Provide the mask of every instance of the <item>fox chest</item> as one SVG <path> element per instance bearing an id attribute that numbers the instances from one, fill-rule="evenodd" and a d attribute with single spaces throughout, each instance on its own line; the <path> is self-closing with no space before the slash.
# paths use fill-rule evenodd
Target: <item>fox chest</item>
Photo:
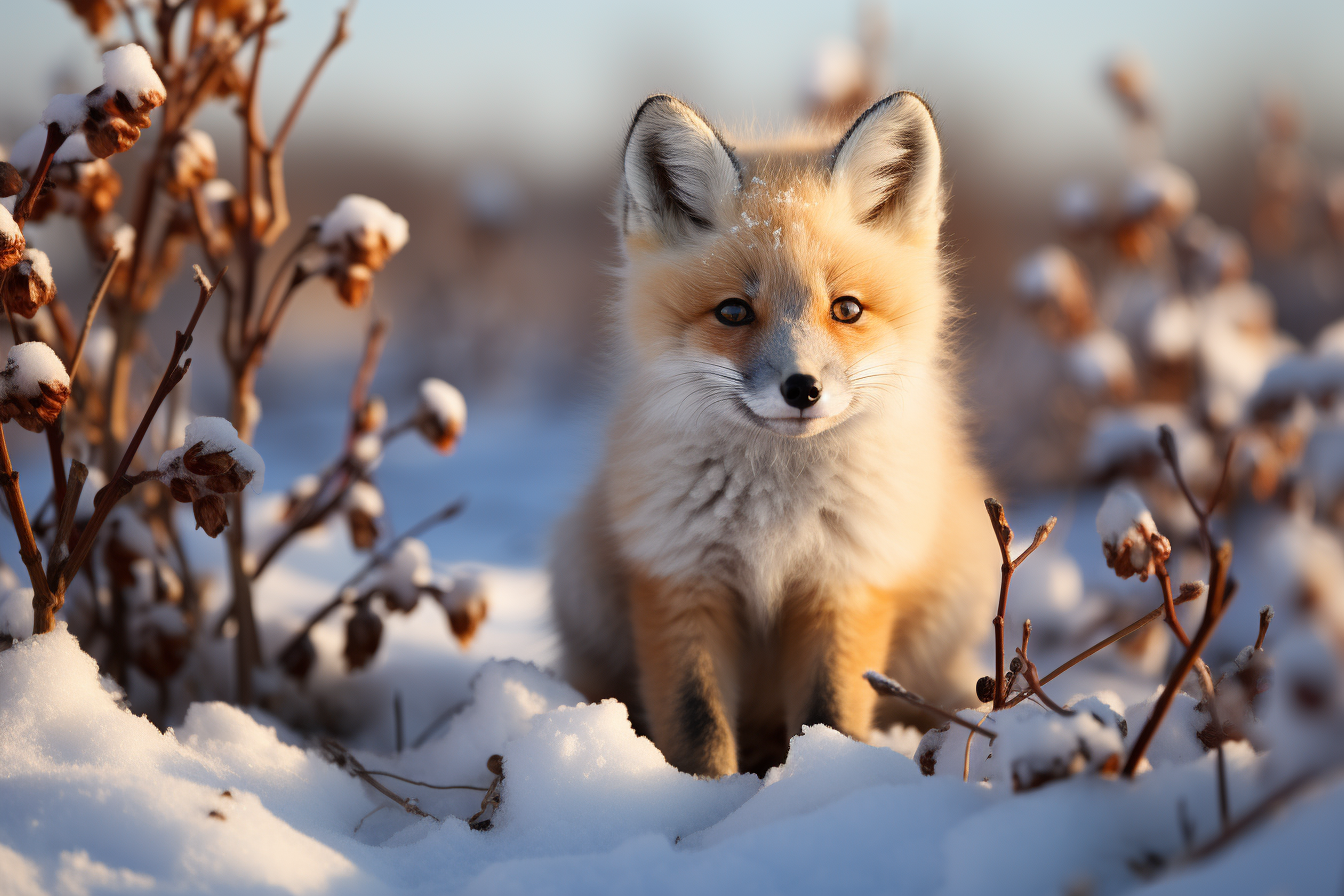
<path id="1" fill-rule="evenodd" d="M 693 460 L 671 459 L 630 471 L 619 487 L 625 499 L 617 502 L 614 529 L 624 555 L 653 577 L 684 581 L 711 581 L 728 587 L 759 612 L 772 613 L 793 589 L 815 591 L 820 584 L 882 577 L 873 562 L 871 518 L 880 514 L 881 495 L 865 494 L 841 472 L 824 463 L 792 463 L 741 455 L 709 453 Z"/>

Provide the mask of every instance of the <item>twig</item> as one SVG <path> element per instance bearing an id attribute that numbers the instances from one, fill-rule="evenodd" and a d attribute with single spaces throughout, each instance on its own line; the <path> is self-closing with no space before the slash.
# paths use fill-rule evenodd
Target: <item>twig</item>
<path id="1" fill-rule="evenodd" d="M 395 752 L 399 755 L 403 752 L 404 742 L 403 708 L 401 695 L 398 690 L 394 695 L 393 705 L 394 713 L 395 741 Z"/>
<path id="2" fill-rule="evenodd" d="M 460 701 L 445 710 L 430 723 L 412 743 L 412 749 L 418 749 L 442 726 L 465 708 L 469 701 Z"/>
<path id="3" fill-rule="evenodd" d="M 1191 642 L 1176 616 L 1175 605 L 1172 595 L 1171 581 L 1164 561 L 1155 555 L 1154 557 L 1155 573 L 1161 587 L 1163 598 L 1163 614 L 1169 626 L 1184 648 L 1188 648 Z M 1154 535 L 1154 540 L 1162 536 Z"/>
<path id="4" fill-rule="evenodd" d="M 993 622 L 995 633 L 995 685 L 993 709 L 1003 709 L 1006 698 L 1004 671 L 1004 629 L 1009 585 L 1014 571 L 1048 536 L 1057 522 L 1056 517 L 1051 517 L 1037 529 L 1031 545 L 1014 560 L 1011 555 L 1012 529 L 1008 526 L 1003 505 L 992 497 L 985 500 L 986 507 L 1002 557 L 1001 574 L 1001 585 L 997 613 Z"/>
<path id="5" fill-rule="evenodd" d="M 79 370 L 82 357 L 91 329 L 92 324 L 101 303 L 105 296 L 120 259 L 120 247 L 114 247 L 110 257 L 87 309 L 82 329 L 70 362 L 68 374 L 72 384 Z"/>
<path id="6" fill-rule="evenodd" d="M 368 775 L 389 777 L 407 783 L 432 789 L 443 790 L 469 790 L 481 792 L 488 792 L 488 787 L 468 785 L 437 785 L 411 779 L 389 772 L 373 770 L 365 770 Z"/>
<path id="7" fill-rule="evenodd" d="M 1343 768 L 1336 766 L 1322 771 L 1308 771 L 1292 779 L 1269 795 L 1231 824 L 1224 827 L 1220 834 L 1209 842 L 1188 854 L 1187 860 L 1196 861 L 1209 857 L 1240 836 L 1270 818 L 1287 804 L 1317 783 L 1324 784 L 1332 778 L 1338 778 Z"/>
<path id="8" fill-rule="evenodd" d="M 59 125 L 53 123 L 48 125 L 44 148 L 37 167 L 26 191 L 15 207 L 13 217 L 21 232 L 24 224 L 31 215 L 39 193 L 46 180 L 55 154 L 65 142 L 68 136 L 62 133 Z"/>
<path id="9" fill-rule="evenodd" d="M 1075 710 L 1066 709 L 1055 702 L 1044 691 L 1038 676 L 1038 671 L 1032 661 L 1027 657 L 1025 645 L 1029 635 L 1030 624 L 1028 620 L 1024 625 L 1024 646 L 1016 651 L 1018 655 L 1022 660 L 1022 674 L 1027 683 L 1031 693 L 1040 699 L 1048 708 L 1061 715 L 1070 716 L 1077 714 Z"/>
<path id="10" fill-rule="evenodd" d="M 384 548 L 373 556 L 361 567 L 338 587 L 334 597 L 316 611 L 299 631 L 295 633 L 280 652 L 281 656 L 293 649 L 308 635 L 316 624 L 345 602 L 346 592 L 377 566 L 386 562 L 401 543 L 457 515 L 465 506 L 465 499 L 459 499 L 425 518 L 394 539 Z"/>
<path id="11" fill-rule="evenodd" d="M 1122 629 L 1103 639 L 1065 662 L 1040 679 L 1042 685 L 1047 684 L 1059 675 L 1113 643 L 1137 631 L 1162 616 L 1165 611 L 1165 603 Z M 1176 606 L 1194 599 L 1202 594 L 1202 590 L 1192 589 L 1188 593 L 1182 588 L 1182 593 L 1173 601 Z M 1006 707 L 1011 707 L 1025 699 L 1026 691 L 1008 703 Z"/>
<path id="12" fill-rule="evenodd" d="M 59 600 L 50 590 L 42 566 L 42 557 L 33 534 L 20 489 L 18 474 L 14 471 L 3 433 L 3 426 L 0 426 L 0 461 L 3 465 L 3 477 L 0 481 L 0 487 L 4 491 L 19 544 L 20 557 L 28 572 L 33 589 L 34 624 L 33 635 L 49 632 L 53 625 L 53 614 L 59 607 Z"/>
<path id="13" fill-rule="evenodd" d="M 1254 648 L 1257 651 L 1263 650 L 1263 645 L 1269 625 L 1274 615 L 1274 609 L 1269 605 L 1265 605 L 1261 610 L 1259 616 L 1259 628 Z"/>
<path id="14" fill-rule="evenodd" d="M 1200 679 L 1206 705 L 1213 725 L 1218 733 L 1216 769 L 1220 819 L 1224 829 L 1229 825 L 1228 794 L 1224 745 L 1225 738 L 1224 731 L 1216 703 L 1216 688 L 1207 664 L 1199 658 L 1194 665 Z"/>
<path id="15" fill-rule="evenodd" d="M 191 344 L 195 327 L 218 283 L 211 284 L 199 267 L 195 265 L 195 278 L 200 288 L 198 302 L 186 329 L 176 334 L 175 345 L 166 370 L 114 474 L 109 481 L 115 485 L 122 480 L 160 406 L 190 367 L 190 359 L 178 366 L 183 354 Z M 65 588 L 77 572 L 91 550 L 99 530 L 119 497 L 119 487 L 108 488 L 102 501 L 98 502 L 90 521 L 84 527 L 79 540 L 61 570 L 58 581 L 60 593 L 64 593 Z"/>
<path id="16" fill-rule="evenodd" d="M 970 755 L 971 747 L 974 737 L 974 733 L 968 733 L 965 746 L 963 768 L 963 782 L 967 782 L 969 777 Z M 988 714 L 982 716 L 981 720 L 975 725 L 978 729 L 988 717 Z"/>
<path id="17" fill-rule="evenodd" d="M 68 554 L 79 502 L 88 474 L 88 468 L 81 462 L 72 458 L 67 490 L 64 498 L 47 568 L 47 579 L 50 587 L 56 587 L 60 569 Z"/>
<path id="18" fill-rule="evenodd" d="M 1173 670 L 1162 693 L 1158 698 L 1148 719 L 1136 739 L 1122 772 L 1125 777 L 1133 777 L 1152 739 L 1174 700 L 1185 678 L 1189 674 L 1203 649 L 1208 643 L 1232 596 L 1232 589 L 1228 588 L 1227 571 L 1231 561 L 1232 549 L 1229 542 L 1224 542 L 1215 554 L 1208 597 L 1202 622 L 1191 644 Z"/>
<path id="19" fill-rule="evenodd" d="M 899 698 L 933 715 L 988 737 L 992 740 L 997 737 L 997 733 L 980 725 L 973 724 L 955 714 L 929 703 L 922 698 L 906 689 L 892 679 L 873 670 L 864 673 L 864 677 L 875 691 L 882 694 Z"/>
<path id="20" fill-rule="evenodd" d="M 319 742 L 331 762 L 339 767 L 344 768 L 353 776 L 358 777 L 411 814 L 439 821 L 440 819 L 422 810 L 414 800 L 401 797 L 376 780 L 350 751 L 333 739 L 324 737 Z"/>

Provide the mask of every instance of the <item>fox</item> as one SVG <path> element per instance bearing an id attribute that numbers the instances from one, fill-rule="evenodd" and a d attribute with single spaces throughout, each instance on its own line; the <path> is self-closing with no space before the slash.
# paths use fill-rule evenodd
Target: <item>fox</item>
<path id="1" fill-rule="evenodd" d="M 941 235 L 946 204 L 940 139 L 928 104 L 907 90 L 876 101 L 844 132 L 732 145 L 697 109 L 670 95 L 654 95 L 641 104 L 627 131 L 614 213 L 622 250 L 612 310 L 612 346 L 618 385 L 599 468 L 576 508 L 557 525 L 550 565 L 552 603 L 566 679 L 590 701 L 615 698 L 628 706 L 632 722 L 681 771 L 707 777 L 764 771 L 785 761 L 789 739 L 807 725 L 824 724 L 860 741 L 911 713 L 869 687 L 864 671 L 884 671 L 932 703 L 947 708 L 974 706 L 976 647 L 989 629 L 1000 557 L 984 508 L 989 482 L 973 451 L 951 346 L 956 312 Z"/>

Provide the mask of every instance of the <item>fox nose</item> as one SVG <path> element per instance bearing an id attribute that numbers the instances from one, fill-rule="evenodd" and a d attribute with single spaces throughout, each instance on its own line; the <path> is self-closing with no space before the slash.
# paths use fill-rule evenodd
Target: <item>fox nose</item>
<path id="1" fill-rule="evenodd" d="M 784 399 L 787 404 L 800 410 L 804 410 L 814 405 L 820 399 L 822 388 L 820 382 L 813 376 L 799 373 L 795 373 L 786 378 L 780 388 Z"/>

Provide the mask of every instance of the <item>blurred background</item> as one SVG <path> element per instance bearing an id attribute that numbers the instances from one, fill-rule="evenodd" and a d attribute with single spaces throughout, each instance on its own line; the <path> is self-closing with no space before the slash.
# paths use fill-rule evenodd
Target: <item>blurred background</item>
<path id="1" fill-rule="evenodd" d="M 956 291 L 969 313 L 959 335 L 985 456 L 1009 495 L 1101 474 L 1114 457 L 1095 455 L 1097 408 L 1146 409 L 1164 399 L 1216 437 L 1239 415 L 1274 360 L 1310 344 L 1344 309 L 1344 116 L 1339 113 L 1344 5 L 1336 3 L 1130 3 L 1107 9 L 1095 4 L 703 2 L 453 4 L 382 0 L 355 7 L 350 36 L 317 84 L 288 151 L 289 190 L 296 223 L 327 212 L 346 192 L 374 195 L 410 220 L 410 243 L 378 278 L 373 306 L 393 321 L 388 351 L 374 388 L 392 400 L 427 375 L 443 376 L 465 392 L 473 419 L 456 459 L 443 466 L 421 445 L 396 446 L 380 474 L 404 525 L 457 488 L 473 495 L 472 519 L 440 537 L 436 557 L 531 565 L 541 561 L 549 519 L 580 487 L 601 431 L 603 308 L 612 292 L 616 234 L 607 217 L 627 118 L 647 93 L 672 91 L 696 104 L 731 133 L 780 131 L 847 118 L 890 89 L 913 88 L 932 102 L 942 131 L 952 195 L 947 241 L 958 260 Z M 257 385 L 265 414 L 256 439 L 278 489 L 317 461 L 299 446 L 336 446 L 368 315 L 332 302 L 329 284 L 316 280 L 304 287 Z M 9 40 L 0 63 L 0 145 L 9 144 L 39 118 L 48 97 L 98 84 L 98 44 L 68 5 L 52 0 L 10 0 L 5 30 L 42 40 Z M 335 3 L 292 0 L 267 57 L 262 102 L 271 130 L 332 29 Z M 1155 312 L 1200 331 L 1184 300 L 1230 282 L 1251 290 L 1234 328 L 1258 347 L 1218 350 L 1222 373 L 1198 356 L 1195 335 L 1152 341 Z M 71 220 L 55 216 L 32 229 L 57 271 L 63 296 L 78 315 L 97 276 Z M 237 182 L 238 131 L 232 107 L 216 103 L 198 121 L 220 148 L 220 176 Z M 218 358 L 202 349 L 193 372 L 193 405 L 201 414 L 225 411 Z M 165 346 L 193 290 L 183 278 L 152 324 Z M 130 188 L 146 145 L 111 159 Z"/>

